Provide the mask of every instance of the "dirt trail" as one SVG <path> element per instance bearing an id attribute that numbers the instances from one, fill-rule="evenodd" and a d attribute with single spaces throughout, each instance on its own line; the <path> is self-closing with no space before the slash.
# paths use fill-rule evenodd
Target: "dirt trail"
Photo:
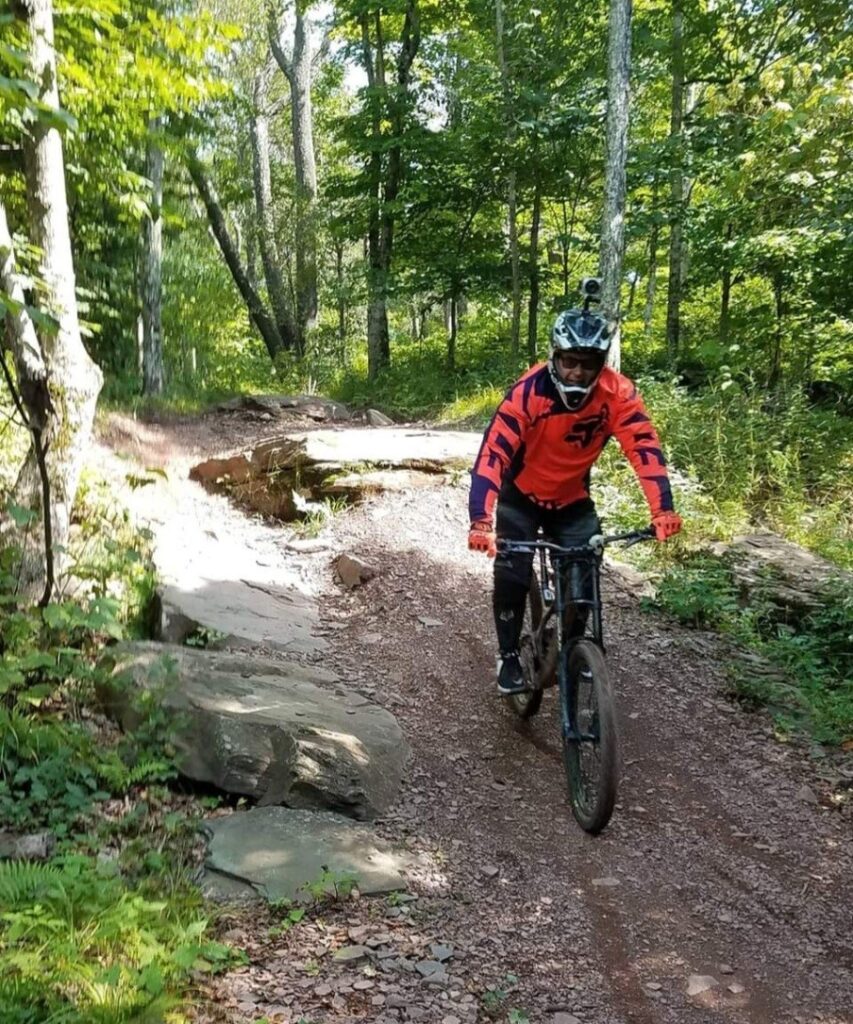
<path id="1" fill-rule="evenodd" d="M 230 937 L 247 945 L 252 964 L 212 984 L 200 1020 L 293 1022 L 408 1021 L 447 1024 L 489 1019 L 572 1024 L 678 1024 L 705 1021 L 830 1024 L 853 1021 L 853 863 L 849 810 L 820 805 L 821 783 L 802 748 L 777 743 L 763 717 L 746 715 L 719 696 L 722 674 L 713 657 L 713 641 L 646 614 L 613 574 L 605 576 L 605 627 L 620 716 L 624 769 L 618 807 L 608 831 L 593 840 L 576 827 L 566 805 L 554 695 L 529 725 L 516 720 L 495 694 L 489 562 L 465 550 L 466 490 L 448 487 L 375 499 L 337 517 L 326 532 L 328 552 L 295 557 L 323 598 L 322 617 L 332 652 L 326 659 L 346 683 L 366 693 L 397 715 L 413 747 L 408 779 L 400 805 L 376 827 L 417 854 L 425 867 L 413 881 L 414 903 L 362 900 L 332 908 L 319 920 L 270 939 L 263 913 L 233 918 Z M 342 550 L 358 554 L 378 570 L 370 584 L 349 594 L 332 582 L 331 557 Z M 329 953 L 336 945 L 378 934 L 391 953 L 366 967 L 337 963 Z M 436 942 L 453 948 L 446 983 L 433 985 L 410 966 Z M 179 453 L 189 435 L 170 427 L 163 451 Z"/>

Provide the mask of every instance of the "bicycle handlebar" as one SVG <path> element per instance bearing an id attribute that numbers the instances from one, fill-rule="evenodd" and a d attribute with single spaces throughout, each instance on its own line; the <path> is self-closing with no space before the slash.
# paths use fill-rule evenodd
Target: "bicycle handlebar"
<path id="1" fill-rule="evenodd" d="M 565 547 L 546 541 L 516 541 L 498 538 L 496 546 L 499 553 L 528 553 L 540 550 L 548 550 L 552 555 L 566 556 L 601 553 L 605 547 L 613 543 L 624 542 L 626 548 L 646 540 L 655 539 L 656 534 L 653 525 L 639 530 L 603 536 L 597 533 L 584 545 Z"/>

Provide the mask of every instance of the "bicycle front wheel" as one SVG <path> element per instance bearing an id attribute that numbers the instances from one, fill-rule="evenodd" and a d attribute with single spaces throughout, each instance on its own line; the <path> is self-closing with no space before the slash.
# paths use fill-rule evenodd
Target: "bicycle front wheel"
<path id="1" fill-rule="evenodd" d="M 522 719 L 528 719 L 536 715 L 540 709 L 542 700 L 542 689 L 537 685 L 539 668 L 539 656 L 533 637 L 542 619 L 543 609 L 541 590 L 535 569 L 531 577 L 531 582 L 527 598 L 524 621 L 520 643 L 521 662 L 525 678 L 529 688 L 524 692 L 510 696 L 508 700 L 515 713 Z"/>
<path id="2" fill-rule="evenodd" d="M 601 649 L 590 640 L 584 639 L 573 645 L 569 654 L 566 674 L 569 729 L 563 728 L 563 750 L 571 808 L 578 823 L 588 833 L 597 834 L 609 823 L 615 803 L 618 783 L 618 742 L 614 702 L 605 660 Z"/>

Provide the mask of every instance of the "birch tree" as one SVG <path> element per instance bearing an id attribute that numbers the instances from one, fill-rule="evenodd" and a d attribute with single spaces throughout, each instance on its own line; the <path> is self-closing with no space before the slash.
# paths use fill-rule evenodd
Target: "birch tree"
<path id="1" fill-rule="evenodd" d="M 271 50 L 290 87 L 291 124 L 296 184 L 295 266 L 296 322 L 301 346 L 304 347 L 305 334 L 316 326 L 318 311 L 317 233 L 318 229 L 317 190 L 312 89 L 314 63 L 323 47 L 316 44 L 318 25 L 310 17 L 302 0 L 295 0 L 277 14 L 274 4 L 268 4 L 268 27 Z"/>
<path id="2" fill-rule="evenodd" d="M 163 148 L 157 135 L 162 123 L 158 117 L 150 122 L 146 156 L 146 174 L 152 186 L 147 215 L 143 218 L 143 239 L 140 281 L 142 324 L 142 390 L 145 395 L 162 394 L 165 383 L 162 319 L 163 195 L 164 169 L 165 160 Z"/>
<path id="3" fill-rule="evenodd" d="M 52 0 L 14 0 L 12 12 L 26 24 L 27 79 L 37 85 L 37 109 L 43 113 L 33 121 L 23 143 L 31 241 L 40 251 L 38 303 L 56 321 L 53 329 L 39 328 L 37 334 L 45 366 L 51 406 L 42 433 L 52 500 L 50 509 L 41 508 L 42 516 L 50 514 L 54 544 L 65 546 L 72 508 L 91 433 L 102 376 L 83 345 L 78 317 L 67 204 L 62 140 L 56 125 L 61 122 L 54 42 Z M 35 449 L 31 451 L 18 477 L 14 496 L 17 504 L 33 508 L 41 507 L 43 490 Z M 30 542 L 25 545 L 19 578 L 21 592 L 31 594 L 43 584 L 46 570 L 43 547 Z M 12 343 L 20 355 L 32 350 L 32 334 L 21 335 L 21 322 L 7 316 Z"/>
<path id="4" fill-rule="evenodd" d="M 602 277 L 602 309 L 605 315 L 617 324 L 608 359 L 608 364 L 618 370 L 620 365 L 620 333 L 618 323 L 621 302 L 620 298 L 625 231 L 626 166 L 630 97 L 631 28 L 632 0 L 611 0 L 609 19 L 608 80 L 608 98 L 605 161 L 605 192 L 601 234 L 600 265 Z"/>

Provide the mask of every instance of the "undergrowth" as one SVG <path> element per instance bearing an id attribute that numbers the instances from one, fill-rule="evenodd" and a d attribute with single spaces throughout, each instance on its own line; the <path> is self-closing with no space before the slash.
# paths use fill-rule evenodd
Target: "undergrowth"
<path id="1" fill-rule="evenodd" d="M 807 731 L 818 743 L 847 744 L 853 737 L 853 586 L 838 580 L 815 610 L 797 617 L 787 615 L 772 599 L 775 580 L 768 572 L 762 587 L 753 588 L 745 598 L 731 560 L 704 553 L 688 553 L 665 571 L 657 587 L 657 604 L 687 626 L 715 629 L 733 638 L 738 645 L 759 656 L 759 661 L 737 658 L 728 665 L 731 695 L 750 707 L 767 706 L 783 731 Z"/>
<path id="2" fill-rule="evenodd" d="M 196 820 L 202 808 L 163 785 L 176 775 L 167 717 L 155 699 L 141 697 L 135 710 L 140 726 L 123 735 L 101 715 L 97 696 L 112 679 L 111 659 L 105 656 L 114 642 L 147 634 L 149 606 L 155 583 L 150 556 L 150 535 L 133 527 L 125 512 L 109 505 L 107 485 L 90 478 L 80 488 L 69 548 L 55 599 L 42 608 L 23 602 L 16 593 L 19 552 L 13 545 L 0 550 L 0 824 L 12 836 L 42 834 L 49 859 L 44 863 L 0 862 L 0 1004 L 3 1024 L 118 1024 L 133 1021 L 185 1021 L 183 1007 L 201 972 L 220 969 L 234 960 L 234 952 L 208 939 L 208 920 L 189 873 L 197 857 Z M 4 501 L 5 513 L 26 527 L 29 513 Z"/>

